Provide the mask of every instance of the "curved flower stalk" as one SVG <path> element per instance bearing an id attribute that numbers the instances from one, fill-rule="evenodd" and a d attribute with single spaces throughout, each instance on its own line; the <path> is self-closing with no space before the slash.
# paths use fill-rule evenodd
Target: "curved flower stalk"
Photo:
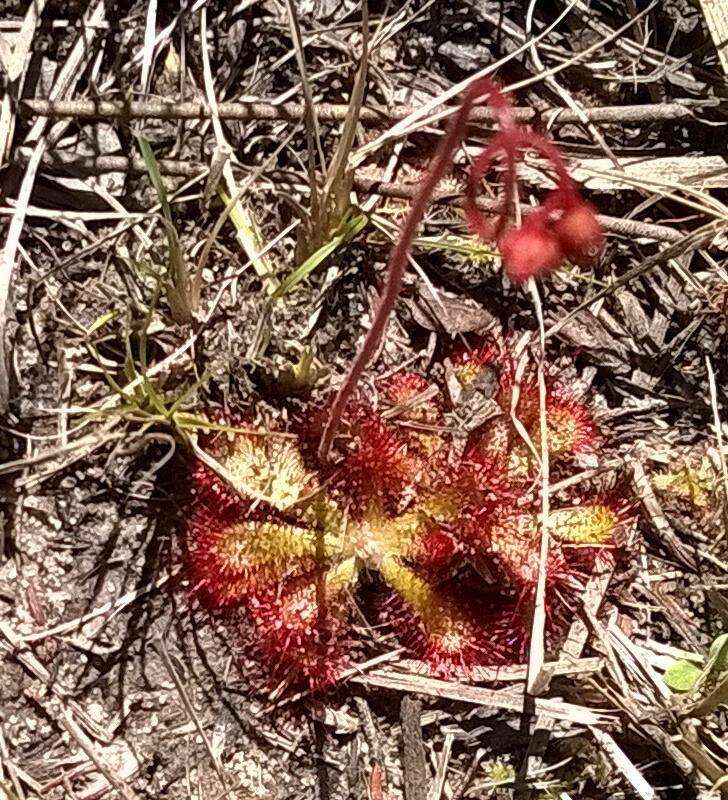
<path id="1" fill-rule="evenodd" d="M 489 104 L 497 109 L 500 129 L 489 145 L 476 159 L 470 173 L 467 187 L 465 209 L 471 229 L 484 241 L 497 241 L 507 274 L 516 284 L 560 266 L 564 259 L 581 266 L 594 266 L 603 248 L 604 236 L 594 208 L 583 199 L 569 172 L 558 148 L 550 141 L 536 132 L 520 127 L 513 118 L 509 102 L 494 84 L 490 89 Z M 527 151 L 533 151 L 548 161 L 556 174 L 556 187 L 548 196 L 542 205 L 528 215 L 519 228 L 509 227 L 510 205 L 517 188 L 517 167 L 519 158 Z M 476 197 L 480 182 L 497 160 L 502 158 L 505 168 L 502 174 L 502 197 L 500 206 L 494 218 L 487 220 L 477 206 Z"/>
<path id="2" fill-rule="evenodd" d="M 413 373 L 401 373 L 384 382 L 376 405 L 360 401 L 346 420 L 334 463 L 317 463 L 303 424 L 284 433 L 211 435 L 202 444 L 221 468 L 225 482 L 208 467 L 197 467 L 194 507 L 188 526 L 190 563 L 195 588 L 211 606 L 242 609 L 253 626 L 257 652 L 275 676 L 304 681 L 316 689 L 331 684 L 344 666 L 353 643 L 352 614 L 361 576 L 367 573 L 388 596 L 383 617 L 402 644 L 440 673 L 520 659 L 528 634 L 527 616 L 538 571 L 539 538 L 536 487 L 538 467 L 513 425 L 514 358 L 502 342 L 452 356 L 455 378 L 466 387 L 484 367 L 496 371 L 495 401 L 500 411 L 470 433 L 464 448 L 456 446 L 451 433 L 445 388 Z M 547 569 L 547 591 L 555 630 L 569 596 L 579 591 L 597 548 L 611 545 L 624 516 L 619 506 L 602 499 L 579 498 L 574 505 L 552 510 L 551 525 L 554 541 Z M 547 408 L 549 446 L 555 469 L 594 445 L 597 433 L 587 406 L 549 385 Z M 537 393 L 531 389 L 534 378 L 528 371 L 520 378 L 517 412 L 531 438 L 539 436 Z M 456 587 L 464 576 L 474 588 L 475 601 L 466 601 Z M 496 581 L 490 587 L 482 581 L 483 567 Z"/>

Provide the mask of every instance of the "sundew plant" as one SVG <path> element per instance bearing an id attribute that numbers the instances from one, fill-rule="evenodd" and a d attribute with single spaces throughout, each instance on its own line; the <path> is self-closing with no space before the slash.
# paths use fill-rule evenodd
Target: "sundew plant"
<path id="1" fill-rule="evenodd" d="M 465 389 L 487 369 L 494 375 L 493 415 L 462 439 L 447 424 L 450 400 L 443 384 L 412 372 L 401 372 L 383 382 L 375 402 L 356 401 L 346 414 L 331 459 L 321 463 L 316 448 L 327 406 L 308 409 L 284 431 L 214 431 L 204 436 L 203 447 L 220 469 L 199 462 L 195 472 L 193 509 L 188 526 L 190 561 L 195 589 L 208 605 L 246 616 L 253 627 L 256 653 L 273 675 L 321 687 L 335 682 L 357 643 L 352 623 L 361 615 L 390 632 L 414 656 L 427 662 L 436 673 L 446 674 L 480 664 L 495 665 L 519 662 L 528 648 L 530 614 L 539 566 L 538 482 L 540 443 L 539 395 L 535 373 L 528 372 L 515 383 L 514 358 L 503 341 L 452 354 L 451 365 L 455 379 Z M 573 599 L 582 591 L 599 548 L 612 548 L 625 511 L 613 498 L 577 495 L 551 512 L 550 529 L 553 539 L 547 562 L 548 629 L 552 640 L 564 633 Z M 548 385 L 546 411 L 549 458 L 556 467 L 566 470 L 579 453 L 593 452 L 599 438 L 590 408 L 553 379 Z M 514 425 L 514 414 L 526 431 L 525 438 Z M 364 581 L 371 590 L 357 591 Z"/>

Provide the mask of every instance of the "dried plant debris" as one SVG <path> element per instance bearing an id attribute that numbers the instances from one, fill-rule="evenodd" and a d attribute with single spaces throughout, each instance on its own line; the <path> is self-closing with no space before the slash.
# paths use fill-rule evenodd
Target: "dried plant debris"
<path id="1" fill-rule="evenodd" d="M 725 55 L 716 3 L 521 4 L 336 2 L 39 3 L 11 6 L 0 25 L 0 150 L 3 229 L 0 285 L 0 796 L 12 798 L 341 798 L 387 800 L 503 798 L 728 798 L 725 636 L 728 629 L 728 336 Z"/>

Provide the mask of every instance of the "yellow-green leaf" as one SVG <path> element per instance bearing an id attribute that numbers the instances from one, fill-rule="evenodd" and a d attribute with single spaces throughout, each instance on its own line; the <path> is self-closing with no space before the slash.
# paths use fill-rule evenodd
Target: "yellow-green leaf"
<path id="1" fill-rule="evenodd" d="M 677 692 L 686 692 L 691 690 L 695 685 L 702 674 L 702 670 L 694 664 L 688 661 L 682 660 L 678 660 L 669 666 L 664 674 L 663 679 L 668 687 Z"/>

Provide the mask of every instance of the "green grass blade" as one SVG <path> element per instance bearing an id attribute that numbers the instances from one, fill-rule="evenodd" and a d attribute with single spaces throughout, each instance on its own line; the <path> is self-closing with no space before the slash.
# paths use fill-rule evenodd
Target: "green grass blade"
<path id="1" fill-rule="evenodd" d="M 284 280 L 273 295 L 274 300 L 284 296 L 307 277 L 343 244 L 351 240 L 365 227 L 369 220 L 366 215 L 358 214 L 345 221 L 332 239 L 310 256 Z"/>
<path id="2" fill-rule="evenodd" d="M 165 218 L 171 223 L 172 219 L 171 209 L 163 182 L 158 163 L 147 139 L 142 135 L 138 133 L 136 135 L 141 155 L 150 177 L 153 186 L 158 196 Z"/>

